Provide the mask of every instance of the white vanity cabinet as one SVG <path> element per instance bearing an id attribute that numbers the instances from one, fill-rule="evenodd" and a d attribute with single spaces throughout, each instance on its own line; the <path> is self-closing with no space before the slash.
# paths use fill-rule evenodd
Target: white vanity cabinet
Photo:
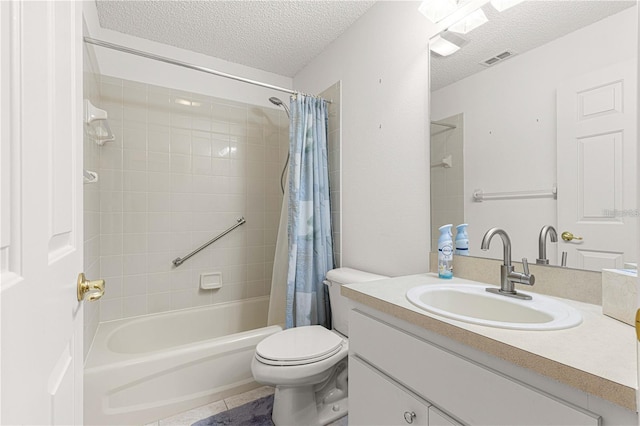
<path id="1" fill-rule="evenodd" d="M 349 403 L 349 426 L 368 426 L 372 425 L 383 426 L 405 425 L 409 424 L 419 426 L 461 426 L 429 403 L 383 374 L 375 368 L 367 364 L 357 357 L 350 357 L 349 362 L 350 398 Z"/>
<path id="2" fill-rule="evenodd" d="M 379 319 L 370 314 L 355 310 L 351 312 L 349 328 L 350 361 L 349 368 L 349 422 L 355 425 L 398 425 L 409 424 L 404 418 L 405 412 L 416 413 L 411 424 L 449 426 L 458 424 L 481 425 L 565 425 L 600 426 L 602 417 L 512 378 L 423 338 Z"/>

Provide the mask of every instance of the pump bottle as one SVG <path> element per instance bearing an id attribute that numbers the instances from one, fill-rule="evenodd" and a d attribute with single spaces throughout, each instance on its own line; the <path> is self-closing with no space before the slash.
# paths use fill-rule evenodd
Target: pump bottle
<path id="1" fill-rule="evenodd" d="M 438 277 L 446 279 L 451 279 L 453 276 L 453 243 L 451 229 L 453 225 L 451 223 L 440 227 L 440 234 L 438 242 Z"/>

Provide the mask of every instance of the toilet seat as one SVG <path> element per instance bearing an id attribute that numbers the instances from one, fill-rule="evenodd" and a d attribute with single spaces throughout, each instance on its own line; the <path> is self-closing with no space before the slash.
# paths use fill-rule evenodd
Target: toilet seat
<path id="1" fill-rule="evenodd" d="M 336 354 L 342 349 L 344 341 L 341 337 L 321 326 L 307 326 L 288 329 L 270 336 L 259 343 L 256 348 L 256 358 L 264 364 L 278 366 L 293 366 L 310 364 L 324 360 Z"/>

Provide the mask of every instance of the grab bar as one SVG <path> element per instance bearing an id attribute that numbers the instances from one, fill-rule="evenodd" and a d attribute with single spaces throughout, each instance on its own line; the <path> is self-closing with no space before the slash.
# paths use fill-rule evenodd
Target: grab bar
<path id="1" fill-rule="evenodd" d="M 210 245 L 236 228 L 240 226 L 246 222 L 243 216 L 237 219 L 237 223 L 221 233 L 209 241 L 199 247 L 187 255 L 183 258 L 179 257 L 173 260 L 172 262 L 175 267 L 179 266 L 185 261 Z"/>

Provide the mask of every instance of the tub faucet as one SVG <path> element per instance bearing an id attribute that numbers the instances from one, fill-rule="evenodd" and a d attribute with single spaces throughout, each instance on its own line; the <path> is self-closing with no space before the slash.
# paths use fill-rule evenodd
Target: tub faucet
<path id="1" fill-rule="evenodd" d="M 550 242 L 557 242 L 557 233 L 554 227 L 550 225 L 545 225 L 541 230 L 539 236 L 539 255 L 537 260 L 536 258 L 536 264 L 549 264 L 549 261 L 546 257 L 546 245 L 547 233 L 550 237 Z"/>
<path id="2" fill-rule="evenodd" d="M 511 242 L 509 236 L 504 230 L 497 228 L 492 228 L 484 234 L 481 244 L 481 249 L 485 251 L 489 249 L 490 242 L 494 235 L 499 235 L 503 243 L 503 265 L 501 265 L 501 289 L 487 288 L 486 291 L 502 295 L 521 299 L 530 300 L 531 296 L 517 292 L 514 287 L 515 283 L 530 285 L 534 285 L 535 281 L 535 276 L 529 273 L 528 263 L 526 258 L 522 259 L 524 273 L 515 272 L 511 260 Z"/>

